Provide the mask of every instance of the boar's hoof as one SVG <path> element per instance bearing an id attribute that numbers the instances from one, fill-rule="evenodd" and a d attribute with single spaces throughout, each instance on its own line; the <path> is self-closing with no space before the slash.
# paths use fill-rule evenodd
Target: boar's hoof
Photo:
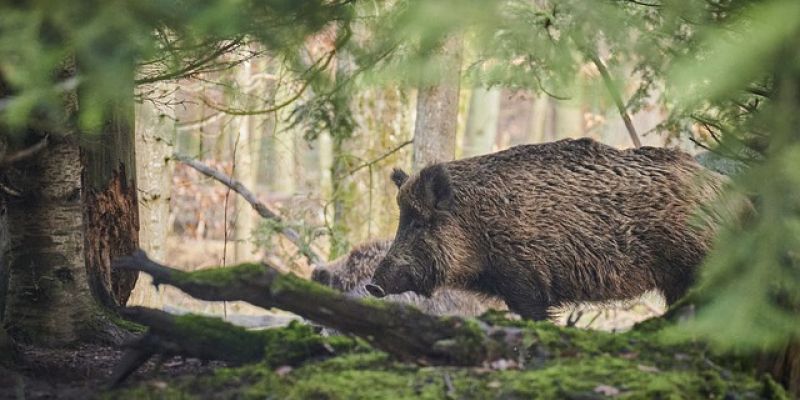
<path id="1" fill-rule="evenodd" d="M 367 284 L 366 286 L 366 290 L 373 296 L 379 298 L 385 297 L 386 295 L 384 289 L 379 286 L 372 284 Z"/>

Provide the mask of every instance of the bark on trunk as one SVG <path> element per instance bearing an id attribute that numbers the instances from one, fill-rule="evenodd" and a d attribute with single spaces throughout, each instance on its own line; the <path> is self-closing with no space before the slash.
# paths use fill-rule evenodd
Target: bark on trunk
<path id="1" fill-rule="evenodd" d="M 433 163 L 452 160 L 455 156 L 456 128 L 457 124 L 462 46 L 461 37 L 451 37 L 442 45 L 441 55 L 442 71 L 447 71 L 448 75 L 443 77 L 440 84 L 419 88 L 417 99 L 417 112 L 415 124 L 413 156 L 413 170 L 419 170 Z"/>
<path id="2" fill-rule="evenodd" d="M 46 346 L 57 346 L 89 339 L 116 341 L 123 339 L 126 334 L 110 322 L 98 304 L 97 299 L 108 305 L 124 305 L 137 275 L 127 271 L 111 272 L 110 259 L 123 254 L 128 254 L 136 248 L 136 194 L 133 170 L 132 96 L 130 107 L 121 107 L 119 112 L 97 135 L 53 134 L 44 142 L 42 133 L 31 129 L 24 141 L 45 143 L 42 149 L 19 161 L 2 167 L 3 183 L 14 188 L 15 194 L 4 193 L 6 213 L 0 220 L 4 246 L 0 246 L 0 291 L 5 290 L 3 322 L 14 339 Z M 64 107 L 69 115 L 78 108 L 75 92 L 65 95 Z M 87 142 L 84 149 L 79 142 L 79 137 Z"/>
<path id="3" fill-rule="evenodd" d="M 86 265 L 84 261 L 83 210 L 81 198 L 81 161 L 79 144 L 71 137 L 52 139 L 50 146 L 38 157 L 14 167 L 12 173 L 20 177 L 23 197 L 9 199 L 6 221 L 8 244 L 3 255 L 4 264 L 10 269 L 4 321 L 11 335 L 23 341 L 54 345 L 72 342 L 83 336 L 81 330 L 93 316 L 93 304 Z"/>
<path id="4" fill-rule="evenodd" d="M 111 119 L 106 125 L 98 141 L 86 144 L 83 148 L 83 189 L 86 267 L 93 293 L 105 306 L 113 307 L 125 305 L 136 282 L 137 274 L 127 271 L 111 271 L 111 260 L 119 256 L 130 254 L 138 247 L 138 231 L 139 227 L 135 168 L 134 133 L 134 108 L 132 98 L 129 104 L 119 105 Z"/>
<path id="5" fill-rule="evenodd" d="M 169 230 L 169 211 L 172 182 L 173 164 L 169 161 L 174 151 L 173 146 L 175 139 L 175 110 L 170 107 L 159 107 L 148 100 L 136 104 L 135 144 L 139 215 L 139 239 L 140 247 L 157 260 L 165 261 L 166 251 L 166 241 Z M 159 307 L 163 305 L 158 290 L 151 285 L 148 277 L 141 277 L 137 282 L 128 303 Z M 154 93 L 166 102 L 174 96 L 175 86 L 170 84 L 160 83 L 161 88 L 142 88 L 141 93 Z"/>
<path id="6" fill-rule="evenodd" d="M 473 88 L 472 95 L 471 95 L 465 134 L 464 137 L 464 148 L 463 152 L 466 157 L 490 153 L 493 151 L 496 140 L 500 106 L 500 89 L 496 88 L 487 89 L 480 87 Z"/>

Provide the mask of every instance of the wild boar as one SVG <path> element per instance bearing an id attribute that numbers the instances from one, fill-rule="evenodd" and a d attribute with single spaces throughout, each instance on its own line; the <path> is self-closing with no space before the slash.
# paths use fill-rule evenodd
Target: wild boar
<path id="1" fill-rule="evenodd" d="M 410 177 L 400 169 L 393 172 L 392 179 L 398 187 L 399 223 L 395 239 L 366 289 L 376 297 L 411 291 L 427 296 L 444 286 L 502 298 L 511 310 L 526 318 L 540 320 L 548 318 L 550 308 L 577 303 L 630 299 L 652 289 L 661 291 L 670 305 L 680 298 L 693 282 L 697 268 L 710 246 L 720 220 L 711 213 L 696 213 L 704 203 L 712 202 L 722 189 L 724 177 L 703 168 L 689 155 L 677 150 L 648 147 L 620 151 L 587 138 L 515 147 L 492 154 L 431 165 Z"/>
<path id="2" fill-rule="evenodd" d="M 379 263 L 383 259 L 391 245 L 391 240 L 369 242 L 358 246 L 347 255 L 324 266 L 315 268 L 312 274 L 312 280 L 326 285 L 355 297 L 364 297 L 369 296 L 365 289 L 365 285 L 370 282 L 372 276 Z M 427 313 L 438 315 L 478 316 L 491 309 L 506 309 L 505 305 L 502 300 L 486 298 L 486 296 L 461 290 L 444 288 L 433 293 L 429 298 L 410 292 L 387 296 L 385 300 L 409 304 L 414 306 Z"/>

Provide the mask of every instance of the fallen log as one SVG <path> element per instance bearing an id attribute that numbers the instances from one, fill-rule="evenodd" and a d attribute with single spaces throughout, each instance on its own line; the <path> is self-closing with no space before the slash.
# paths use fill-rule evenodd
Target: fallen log
<path id="1" fill-rule="evenodd" d="M 111 379 L 111 387 L 117 386 L 155 354 L 192 357 L 204 360 L 217 360 L 236 365 L 254 362 L 261 362 L 268 366 L 294 365 L 309 359 L 333 355 L 356 346 L 355 341 L 344 337 L 326 338 L 316 333 L 313 327 L 295 322 L 284 328 L 252 331 L 223 321 L 218 318 L 190 314 L 174 315 L 163 311 L 141 307 L 129 307 L 121 311 L 122 316 L 135 322 L 149 327 L 147 333 L 141 337 L 128 343 L 129 349 L 113 373 Z"/>
<path id="2" fill-rule="evenodd" d="M 243 301 L 267 309 L 274 307 L 289 311 L 325 326 L 363 338 L 376 348 L 385 351 L 400 360 L 425 365 L 451 365 L 468 366 L 483 365 L 502 358 L 520 362 L 525 354 L 524 335 L 521 329 L 491 326 L 479 321 L 454 317 L 438 317 L 426 314 L 410 306 L 367 299 L 353 299 L 331 289 L 290 274 L 283 274 L 265 264 L 242 264 L 230 267 L 187 272 L 171 268 L 150 260 L 143 251 L 137 251 L 133 255 L 117 259 L 114 264 L 116 268 L 141 271 L 152 276 L 154 284 L 170 284 L 196 298 L 211 301 Z M 162 325 L 158 322 L 138 320 L 148 326 Z"/>

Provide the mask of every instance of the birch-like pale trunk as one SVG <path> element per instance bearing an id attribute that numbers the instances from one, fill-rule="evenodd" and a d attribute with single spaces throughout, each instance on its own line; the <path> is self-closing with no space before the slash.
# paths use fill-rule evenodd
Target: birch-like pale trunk
<path id="1" fill-rule="evenodd" d="M 491 88 L 475 87 L 471 93 L 464 139 L 464 144 L 463 155 L 466 157 L 490 153 L 493 151 L 496 143 L 497 129 L 499 115 L 501 91 L 499 88 Z"/>
<path id="2" fill-rule="evenodd" d="M 170 160 L 173 153 L 176 138 L 175 111 L 173 107 L 161 105 L 146 100 L 135 104 L 136 121 L 135 126 L 135 138 L 139 215 L 139 235 L 140 247 L 146 251 L 155 259 L 166 261 L 167 249 L 167 237 L 170 230 L 169 223 L 169 211 L 174 164 Z M 163 306 L 162 292 L 150 283 L 150 278 L 146 275 L 140 277 L 131 295 L 130 304 L 159 308 Z M 147 88 L 141 91 L 157 95 L 159 103 L 168 103 L 175 94 L 176 84 L 158 83 L 158 90 Z"/>
<path id="3" fill-rule="evenodd" d="M 417 171 L 433 163 L 452 160 L 455 156 L 456 131 L 457 125 L 460 82 L 460 71 L 463 46 L 462 39 L 457 36 L 450 36 L 442 46 L 440 54 L 440 70 L 444 72 L 439 83 L 419 88 L 417 98 L 417 111 L 415 125 L 413 151 L 413 169 Z"/>

